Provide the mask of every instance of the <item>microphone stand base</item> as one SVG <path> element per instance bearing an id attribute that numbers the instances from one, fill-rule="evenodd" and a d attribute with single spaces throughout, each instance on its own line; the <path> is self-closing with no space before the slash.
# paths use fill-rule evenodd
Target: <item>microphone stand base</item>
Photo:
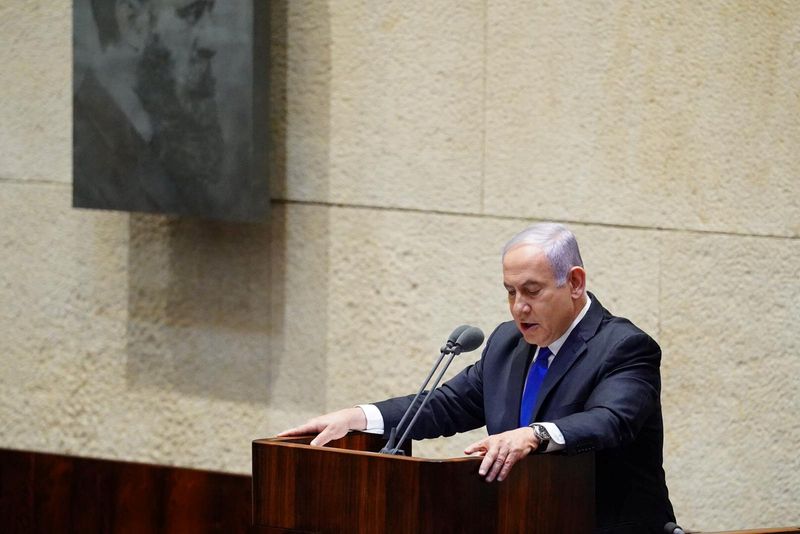
<path id="1" fill-rule="evenodd" d="M 405 452 L 401 449 L 395 448 L 389 448 L 385 447 L 379 451 L 380 454 L 397 455 L 405 456 Z"/>

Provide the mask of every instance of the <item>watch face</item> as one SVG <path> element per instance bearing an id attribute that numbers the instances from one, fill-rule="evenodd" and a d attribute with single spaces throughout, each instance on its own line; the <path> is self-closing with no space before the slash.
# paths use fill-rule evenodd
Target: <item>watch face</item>
<path id="1" fill-rule="evenodd" d="M 543 440 L 549 440 L 550 438 L 549 434 L 544 427 L 543 427 L 539 425 L 535 425 L 534 428 L 535 434 L 538 439 Z"/>

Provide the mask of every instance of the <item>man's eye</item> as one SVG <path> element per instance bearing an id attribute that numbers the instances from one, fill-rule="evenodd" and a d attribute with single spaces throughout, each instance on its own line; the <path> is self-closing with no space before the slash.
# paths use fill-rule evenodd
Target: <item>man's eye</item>
<path id="1" fill-rule="evenodd" d="M 206 0 L 198 0 L 185 6 L 176 9 L 176 14 L 181 18 L 192 24 L 197 22 L 202 17 L 203 13 L 213 5 L 212 3 Z"/>

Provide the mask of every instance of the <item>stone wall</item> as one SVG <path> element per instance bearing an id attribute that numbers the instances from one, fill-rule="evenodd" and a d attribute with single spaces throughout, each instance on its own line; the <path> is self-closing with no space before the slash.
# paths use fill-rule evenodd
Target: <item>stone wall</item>
<path id="1" fill-rule="evenodd" d="M 451 327 L 468 321 L 488 331 L 508 316 L 500 280 L 499 250 L 510 235 L 533 220 L 554 219 L 569 223 L 581 242 L 591 289 L 607 308 L 632 319 L 661 342 L 667 478 L 680 522 L 699 530 L 800 523 L 799 398 L 800 354 L 800 4 L 793 2 L 700 2 L 326 1 L 274 1 L 272 28 L 272 215 L 259 226 L 71 209 L 71 3 L 65 0 L 3 0 L 0 11 L 0 446 L 249 472 L 250 440 L 270 435 L 318 412 L 415 389 Z M 457 455 L 480 432 L 418 446 L 424 456 Z"/>

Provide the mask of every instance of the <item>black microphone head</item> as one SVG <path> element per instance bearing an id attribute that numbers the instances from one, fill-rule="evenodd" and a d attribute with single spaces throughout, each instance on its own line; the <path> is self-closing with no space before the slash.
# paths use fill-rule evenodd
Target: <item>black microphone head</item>
<path id="1" fill-rule="evenodd" d="M 459 336 L 455 343 L 455 348 L 454 352 L 457 354 L 464 352 L 470 352 L 480 347 L 484 340 L 484 334 L 478 327 L 468 326 Z"/>
<path id="2" fill-rule="evenodd" d="M 471 327 L 468 325 L 461 325 L 456 327 L 449 336 L 447 340 L 448 344 L 451 345 L 457 341 L 459 337 L 466 329 Z"/>

